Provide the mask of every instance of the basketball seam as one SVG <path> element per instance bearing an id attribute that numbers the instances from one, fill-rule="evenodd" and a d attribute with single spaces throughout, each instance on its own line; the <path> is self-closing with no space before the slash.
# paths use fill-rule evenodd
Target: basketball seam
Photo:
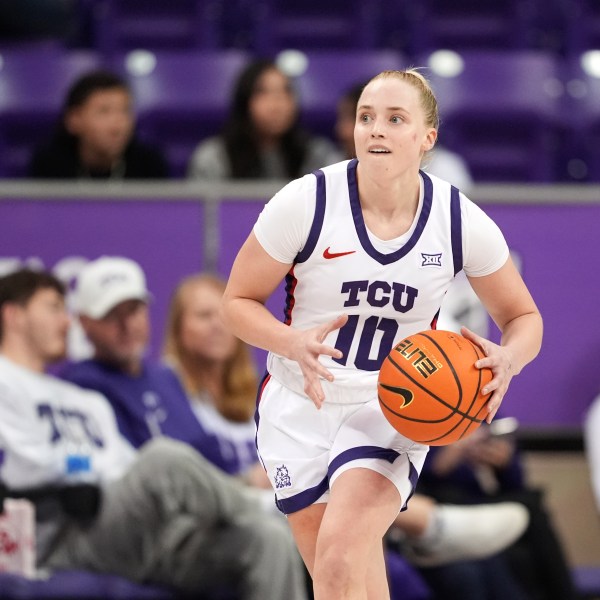
<path id="1" fill-rule="evenodd" d="M 460 391 L 458 406 L 462 404 L 463 398 L 462 387 L 454 366 L 445 352 L 433 338 L 425 333 L 421 332 L 418 334 L 428 339 L 435 345 L 445 358 L 447 363 L 451 368 Z M 481 388 L 481 384 L 482 376 L 481 369 L 477 369 L 478 375 L 477 388 L 468 408 L 466 409 L 468 414 L 474 405 Z M 484 420 L 468 416 L 466 420 L 470 421 L 466 426 L 465 430 L 461 433 L 458 439 L 462 439 L 474 423 L 481 424 Z M 480 358 L 479 352 L 477 346 L 472 343 L 468 343 L 469 347 L 474 351 L 476 360 Z M 453 429 L 449 430 L 446 434 L 447 435 L 451 433 L 463 424 L 464 420 L 456 425 Z M 479 414 L 480 410 L 476 412 Z"/>

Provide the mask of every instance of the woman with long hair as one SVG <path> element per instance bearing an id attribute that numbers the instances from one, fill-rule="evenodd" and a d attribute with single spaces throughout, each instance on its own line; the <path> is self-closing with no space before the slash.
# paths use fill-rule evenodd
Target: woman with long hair
<path id="1" fill-rule="evenodd" d="M 312 135 L 299 126 L 299 106 L 291 81 L 270 59 L 258 59 L 248 64 L 239 76 L 234 89 L 229 114 L 221 135 L 209 138 L 200 143 L 193 155 L 188 168 L 188 177 L 198 179 L 293 179 L 303 173 L 340 160 L 339 154 L 330 140 Z"/>
<path id="2" fill-rule="evenodd" d="M 226 283 L 214 274 L 195 274 L 183 280 L 173 294 L 167 324 L 164 348 L 165 359 L 179 376 L 187 393 L 195 413 L 203 427 L 217 438 L 224 460 L 229 463 L 229 472 L 243 475 L 251 483 L 266 487 L 268 483 L 258 459 L 255 444 L 255 425 L 253 419 L 258 378 L 250 348 L 226 329 L 219 316 L 219 309 Z"/>

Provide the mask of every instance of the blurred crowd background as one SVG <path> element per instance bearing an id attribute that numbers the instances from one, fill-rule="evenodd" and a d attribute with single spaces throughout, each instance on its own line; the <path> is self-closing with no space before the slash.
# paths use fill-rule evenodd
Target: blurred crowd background
<path id="1" fill-rule="evenodd" d="M 425 0 L 418 2 L 383 0 L 282 1 L 274 0 L 22 0 L 15 2 L 2 0 L 0 10 L 0 177 L 24 178 L 32 148 L 51 134 L 67 88 L 82 73 L 98 66 L 111 69 L 126 79 L 134 94 L 140 138 L 161 145 L 167 157 L 172 178 L 183 177 L 193 149 L 199 141 L 218 132 L 224 121 L 233 81 L 244 63 L 257 56 L 275 58 L 293 81 L 298 94 L 302 123 L 314 134 L 334 137 L 335 104 L 349 86 L 384 68 L 423 66 L 439 97 L 442 117 L 440 143 L 463 156 L 476 182 L 571 182 L 600 181 L 600 10 L 596 0 Z"/>
<path id="2" fill-rule="evenodd" d="M 599 387 L 594 365 L 599 350 L 593 318 L 598 294 L 598 243 L 595 231 L 600 205 L 600 8 L 598 0 L 51 0 L 0 0 L 0 216 L 6 225 L 0 240 L 0 276 L 23 265 L 48 268 L 70 284 L 87 262 L 105 254 L 136 259 L 146 272 L 153 297 L 149 310 L 155 336 L 149 343 L 149 355 L 158 359 L 171 294 L 185 277 L 200 270 L 227 276 L 236 252 L 266 201 L 286 180 L 326 163 L 352 156 L 341 126 L 343 116 L 353 119 L 352 92 L 380 70 L 421 66 L 438 96 L 442 121 L 431 173 L 449 161 L 452 176 L 466 175 L 458 185 L 499 223 L 545 318 L 547 334 L 541 356 L 512 387 L 505 414 L 517 417 L 521 426 L 514 440 L 525 453 L 523 465 L 532 485 L 544 491 L 582 598 L 600 597 L 598 521 L 583 453 L 582 423 Z M 158 154 L 141 154 L 145 177 L 163 181 L 122 185 L 90 179 L 138 179 L 130 156 L 97 173 L 78 156 L 78 170 L 59 177 L 78 181 L 28 187 L 30 177 L 56 179 L 41 167 L 40 155 L 50 164 L 58 157 L 52 146 L 71 109 L 75 113 L 98 89 L 132 97 L 134 140 Z M 289 83 L 298 114 L 281 153 L 261 152 L 259 135 L 234 136 L 236 101 L 249 105 L 262 86 L 281 91 Z M 76 104 L 66 105 L 75 85 L 91 73 L 94 79 Z M 478 310 L 461 298 L 456 318 L 463 321 Z M 85 355 L 85 342 L 75 320 L 71 345 Z M 287 159 L 311 154 L 319 164 L 306 168 L 298 159 L 292 172 Z M 241 186 L 229 180 L 262 179 Z M 235 158 L 229 151 L 231 145 L 241 150 Z M 255 353 L 262 370 L 264 355 Z"/>

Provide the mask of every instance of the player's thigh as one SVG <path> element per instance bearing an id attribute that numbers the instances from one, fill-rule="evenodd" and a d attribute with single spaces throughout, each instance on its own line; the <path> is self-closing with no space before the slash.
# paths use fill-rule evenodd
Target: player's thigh
<path id="1" fill-rule="evenodd" d="M 371 400 L 365 402 L 357 409 L 350 412 L 339 429 L 332 447 L 330 464 L 328 470 L 330 487 L 332 487 L 340 475 L 351 469 L 363 468 L 377 472 L 394 484 L 403 502 L 403 507 L 414 492 L 428 450 L 427 446 L 416 443 L 403 436 L 393 429 L 380 410 L 377 399 L 375 395 Z"/>
<path id="2" fill-rule="evenodd" d="M 344 552 L 351 561 L 367 567 L 370 558 L 377 555 L 377 549 L 381 547 L 382 539 L 400 509 L 403 501 L 394 483 L 378 472 L 363 468 L 354 468 L 343 472 L 336 480 L 332 487 L 328 504 L 321 523 L 317 545 L 317 556 L 331 552 Z"/>

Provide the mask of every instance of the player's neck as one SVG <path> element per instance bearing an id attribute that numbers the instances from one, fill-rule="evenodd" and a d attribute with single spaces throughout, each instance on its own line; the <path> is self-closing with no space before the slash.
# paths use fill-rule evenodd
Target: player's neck
<path id="1" fill-rule="evenodd" d="M 407 183 L 394 180 L 388 185 L 382 185 L 377 182 L 364 177 L 359 186 L 360 200 L 365 224 L 370 231 L 380 239 L 385 240 L 394 239 L 404 234 L 411 227 L 418 209 L 420 190 L 420 185 L 417 179 L 416 185 L 412 182 Z"/>
<path id="2" fill-rule="evenodd" d="M 362 207 L 380 212 L 415 211 L 417 206 L 420 193 L 420 180 L 418 175 L 411 171 L 399 176 L 395 175 L 390 175 L 385 172 L 366 172 L 360 169 L 359 163 L 357 174 L 360 198 Z"/>

